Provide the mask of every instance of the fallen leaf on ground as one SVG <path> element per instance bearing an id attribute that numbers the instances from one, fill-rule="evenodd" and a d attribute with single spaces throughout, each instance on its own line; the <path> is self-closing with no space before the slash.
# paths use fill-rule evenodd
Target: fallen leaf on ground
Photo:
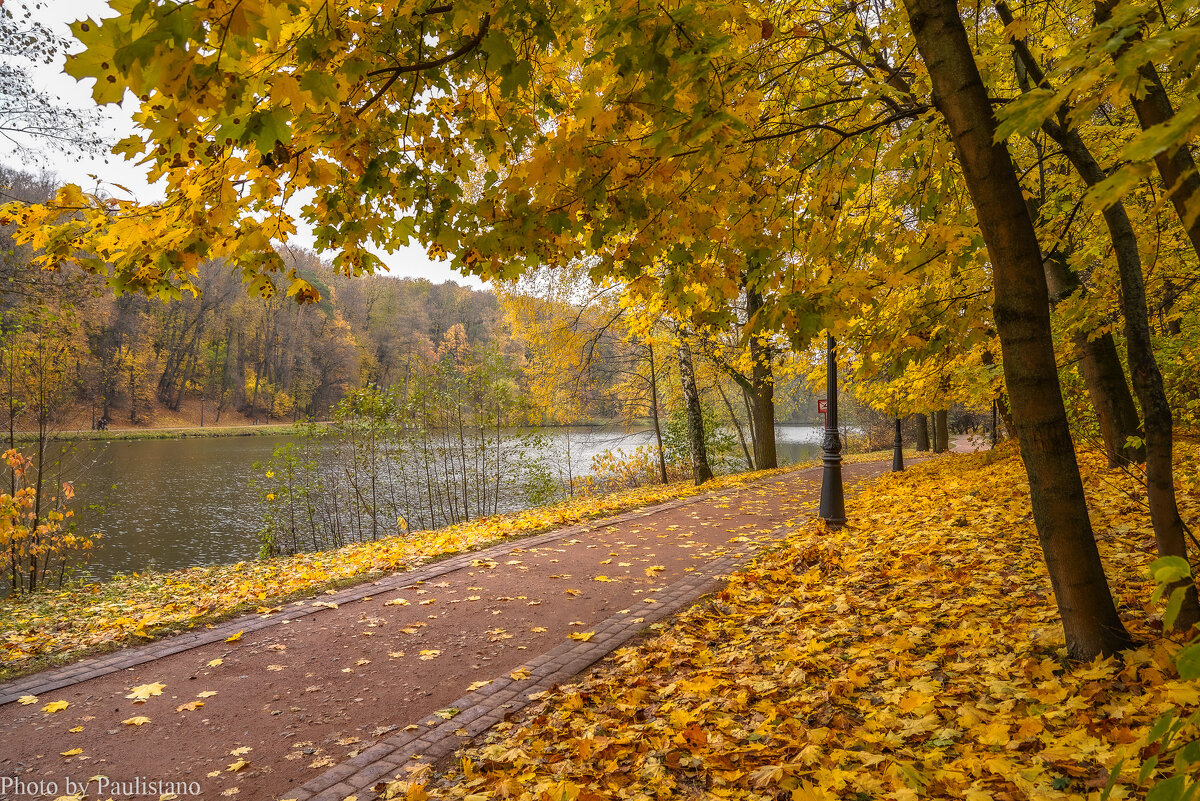
<path id="1" fill-rule="evenodd" d="M 125 698 L 132 699 L 137 703 L 144 703 L 151 697 L 160 695 L 167 685 L 157 682 L 141 685 L 131 688 L 130 694 L 126 695 Z"/>

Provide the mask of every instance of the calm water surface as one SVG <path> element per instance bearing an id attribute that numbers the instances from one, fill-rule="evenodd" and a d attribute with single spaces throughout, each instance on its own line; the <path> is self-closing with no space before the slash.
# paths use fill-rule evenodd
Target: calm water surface
<path id="1" fill-rule="evenodd" d="M 258 475 L 252 464 L 269 460 L 273 450 L 290 439 L 279 435 L 171 440 L 143 440 L 79 443 L 75 506 L 81 529 L 100 532 L 103 536 L 86 569 L 87 576 L 100 579 L 120 573 L 159 571 L 255 559 L 259 547 L 256 535 L 263 513 L 250 481 Z M 585 428 L 545 430 L 551 452 L 563 456 L 570 448 L 572 469 L 576 476 L 586 473 L 592 456 L 608 448 L 631 450 L 652 440 L 651 431 Z M 819 455 L 821 431 L 813 427 L 780 426 L 776 435 L 780 463 L 805 461 Z"/>

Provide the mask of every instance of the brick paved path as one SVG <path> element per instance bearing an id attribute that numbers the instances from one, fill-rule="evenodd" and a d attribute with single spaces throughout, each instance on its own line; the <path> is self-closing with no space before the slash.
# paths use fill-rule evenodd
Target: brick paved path
<path id="1" fill-rule="evenodd" d="M 800 517 L 809 518 L 819 490 L 820 470 L 812 468 L 502 544 L 320 597 L 320 605 L 297 603 L 276 614 L 245 616 L 208 629 L 97 657 L 0 685 L 0 726 L 0 739 L 12 745 L 12 755 L 0 753 L 0 773 L 47 779 L 67 769 L 51 755 L 82 742 L 91 762 L 74 773 L 120 770 L 138 760 L 150 762 L 141 774 L 173 779 L 226 781 L 222 768 L 232 737 L 240 744 L 252 743 L 256 768 L 235 774 L 242 798 L 338 801 L 357 793 L 359 801 L 372 797 L 371 788 L 417 758 L 440 759 L 530 702 L 529 697 L 572 678 L 653 624 L 679 611 L 721 584 L 724 576 Z M 131 683 L 160 680 L 173 689 L 215 687 L 200 728 L 185 713 L 172 722 L 165 704 L 148 713 L 188 749 L 155 744 L 119 721 L 132 713 L 121 699 Z M 327 744 L 349 729 L 364 736 L 375 725 L 374 733 L 395 730 L 314 776 L 287 751 L 287 738 L 324 737 Z M 73 720 L 10 704 L 17 697 L 67 691 L 83 717 Z M 304 672 L 301 683 L 312 682 L 338 709 L 315 714 L 295 682 L 277 681 Z M 65 727 L 98 718 L 88 729 L 111 725 L 104 738 L 71 740 Z M 844 466 L 847 483 L 886 472 L 889 462 Z M 459 697 L 476 672 L 487 669 L 490 682 Z M 417 646 L 422 655 L 446 653 L 450 660 L 415 662 Z M 566 639 L 568 631 L 592 631 L 588 641 Z M 281 654 L 300 656 L 290 664 L 265 666 L 265 661 L 285 661 Z M 438 709 L 458 709 L 449 720 L 431 713 Z M 508 673 L 522 666 L 529 675 L 515 680 Z M 488 602 L 481 597 L 494 590 L 507 593 Z M 241 630 L 243 637 L 232 647 L 225 639 Z M 218 787 L 207 786 L 204 797 L 219 797 Z M 437 586 L 436 596 L 416 601 Z M 565 588 L 564 580 L 587 589 Z M 295 717 L 284 717 L 288 702 Z"/>

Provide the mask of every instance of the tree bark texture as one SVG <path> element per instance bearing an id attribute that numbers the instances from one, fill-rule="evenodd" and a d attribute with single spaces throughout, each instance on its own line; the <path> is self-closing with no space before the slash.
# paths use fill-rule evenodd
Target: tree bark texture
<path id="1" fill-rule="evenodd" d="M 956 5 L 948 0 L 905 0 L 912 31 L 932 82 L 934 103 L 947 123 L 991 260 L 994 286 L 993 312 L 1001 342 L 1006 383 L 1022 457 L 1030 483 L 1032 512 L 1063 623 L 1068 652 L 1072 658 L 1087 660 L 1127 648 L 1133 643 L 1117 614 L 1091 529 L 1083 489 L 1059 385 L 1049 314 L 1049 301 L 1039 245 L 1006 144 L 994 142 L 995 118 Z"/>
<path id="2" fill-rule="evenodd" d="M 773 469 L 778 466 L 776 449 L 773 372 L 771 362 L 771 348 L 757 336 L 751 333 L 749 344 L 753 366 L 752 370 L 753 422 L 756 470 Z M 751 321 L 763 304 L 761 295 L 752 289 L 747 289 L 747 305 Z"/>
<path id="3" fill-rule="evenodd" d="M 661 482 L 665 484 L 669 483 L 662 438 L 660 423 L 656 370 L 653 346 L 647 344 L 650 371 L 651 407 L 652 422 L 657 444 L 657 450 Z"/>
<path id="4" fill-rule="evenodd" d="M 926 452 L 930 450 L 930 443 L 928 417 L 924 413 L 914 415 L 916 431 L 916 436 L 915 449 L 919 452 Z"/>
<path id="5" fill-rule="evenodd" d="M 708 460 L 706 449 L 702 406 L 695 378 L 691 348 L 682 337 L 678 350 L 679 368 L 686 409 L 693 478 L 697 486 L 711 479 L 713 475 Z"/>
<path id="6" fill-rule="evenodd" d="M 933 415 L 934 425 L 934 444 L 933 451 L 936 453 L 946 453 L 949 449 L 948 414 L 948 410 L 941 409 L 935 411 Z"/>

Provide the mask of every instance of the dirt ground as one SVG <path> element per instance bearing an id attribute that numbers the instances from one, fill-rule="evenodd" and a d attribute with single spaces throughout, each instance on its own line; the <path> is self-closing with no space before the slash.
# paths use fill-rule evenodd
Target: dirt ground
<path id="1" fill-rule="evenodd" d="M 655 603 L 655 593 L 726 551 L 735 538 L 764 538 L 781 525 L 814 515 L 821 471 L 794 471 L 770 482 L 702 497 L 677 508 L 657 511 L 580 536 L 526 548 L 517 543 L 430 583 L 394 590 L 250 633 L 235 641 L 210 644 L 39 696 L 36 703 L 0 707 L 0 775 L 31 781 L 79 782 L 100 775 L 119 780 L 199 782 L 203 798 L 285 799 L 288 792 L 398 730 L 404 729 L 466 694 L 474 683 L 509 674 L 528 660 L 624 609 L 633 615 Z M 844 466 L 847 484 L 885 472 L 891 462 Z M 129 697 L 145 684 L 161 691 L 143 701 Z M 48 713 L 42 709 L 53 701 L 68 701 L 66 709 Z M 322 604 L 320 596 L 298 604 Z"/>

